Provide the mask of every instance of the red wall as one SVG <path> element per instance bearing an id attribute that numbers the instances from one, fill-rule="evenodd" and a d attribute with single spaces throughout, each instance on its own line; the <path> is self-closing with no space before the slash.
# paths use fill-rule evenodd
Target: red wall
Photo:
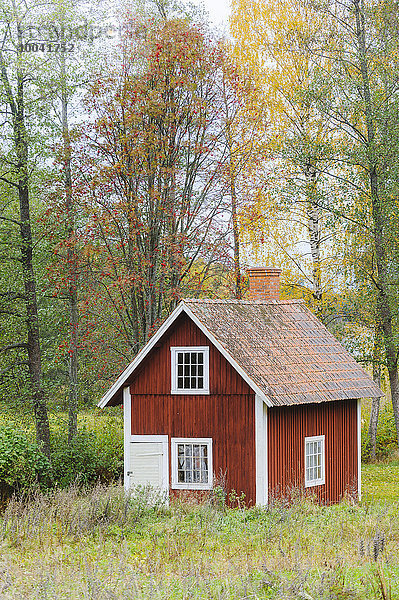
<path id="1" fill-rule="evenodd" d="M 228 490 L 234 489 L 239 493 L 244 492 L 248 503 L 255 503 L 255 441 L 254 394 L 250 388 L 192 321 L 185 315 L 181 315 L 146 358 L 140 368 L 129 381 L 132 398 L 132 434 L 155 435 L 166 435 L 170 437 L 211 437 L 213 441 L 213 467 L 215 475 L 226 471 Z M 307 488 L 316 494 L 322 502 L 336 502 L 348 491 L 357 490 L 357 411 L 356 400 L 286 407 L 268 408 L 268 468 L 269 492 L 273 495 L 289 494 L 291 486 L 302 487 L 304 482 L 304 436 L 325 435 L 326 468 L 326 485 Z M 209 345 L 210 395 L 170 395 L 171 383 L 171 346 L 191 346 Z"/>
<path id="2" fill-rule="evenodd" d="M 244 492 L 248 503 L 255 503 L 255 444 L 254 421 L 254 394 L 245 382 L 191 320 L 182 314 L 176 321 L 174 325 L 145 359 L 142 366 L 130 383 L 132 398 L 132 434 L 153 435 L 166 435 L 170 437 L 211 437 L 213 446 L 213 469 L 216 476 L 226 471 L 228 490 L 234 489 L 239 493 Z M 209 346 L 210 395 L 171 395 L 171 346 L 191 346 Z"/>
<path id="3" fill-rule="evenodd" d="M 321 502 L 338 502 L 346 492 L 357 494 L 357 400 L 350 400 L 325 403 L 273 408 L 268 409 L 268 445 L 269 489 L 270 495 L 288 495 L 291 486 L 302 487 L 304 484 L 304 438 L 308 436 L 325 435 L 325 485 L 307 488 L 311 493 L 315 492 Z"/>
<path id="4" fill-rule="evenodd" d="M 222 355 L 209 341 L 199 328 L 184 314 L 178 317 L 170 330 L 162 337 L 143 362 L 141 367 L 134 375 L 135 379 L 131 383 L 130 389 L 132 394 L 170 394 L 171 386 L 171 346 L 210 346 L 209 358 L 210 380 L 210 394 L 249 394 L 253 393 L 248 385 Z"/>

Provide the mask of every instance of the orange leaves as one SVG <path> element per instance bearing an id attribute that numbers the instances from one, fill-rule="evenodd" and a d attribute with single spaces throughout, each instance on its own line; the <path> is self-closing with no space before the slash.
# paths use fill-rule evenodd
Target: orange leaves
<path id="1" fill-rule="evenodd" d="M 86 100 L 92 116 L 79 140 L 75 188 L 79 188 L 80 256 L 87 269 L 81 280 L 88 302 L 81 302 L 83 312 L 91 316 L 86 320 L 97 330 L 90 333 L 92 346 L 105 346 L 115 340 L 124 340 L 125 348 L 135 348 L 147 338 L 164 313 L 171 308 L 182 293 L 182 281 L 189 280 L 188 271 L 197 259 L 213 261 L 223 253 L 223 261 L 228 252 L 224 220 L 225 208 L 221 174 L 224 152 L 221 140 L 223 126 L 220 90 L 223 48 L 205 36 L 200 29 L 180 19 L 161 24 L 146 23 L 140 40 L 135 33 L 140 23 L 129 23 L 122 49 L 121 67 L 100 74 Z M 68 243 L 64 240 L 58 251 L 59 266 L 68 267 Z M 105 329 L 98 323 L 109 322 Z"/>

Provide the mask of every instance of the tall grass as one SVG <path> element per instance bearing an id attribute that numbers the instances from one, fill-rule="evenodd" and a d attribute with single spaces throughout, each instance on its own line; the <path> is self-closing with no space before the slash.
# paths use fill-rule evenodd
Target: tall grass
<path id="1" fill-rule="evenodd" d="M 11 500 L 0 517 L 0 542 L 2 549 L 0 564 L 0 599 L 89 599 L 93 600 L 152 599 L 205 599 L 232 600 L 257 599 L 296 600 L 393 599 L 399 597 L 399 524 L 397 503 L 378 504 L 366 500 L 360 506 L 348 501 L 335 506 L 323 507 L 299 496 L 289 504 L 275 502 L 267 508 L 233 509 L 207 503 L 197 504 L 176 500 L 166 505 L 163 498 L 144 488 L 127 497 L 119 485 L 99 486 L 85 491 L 77 487 Z"/>

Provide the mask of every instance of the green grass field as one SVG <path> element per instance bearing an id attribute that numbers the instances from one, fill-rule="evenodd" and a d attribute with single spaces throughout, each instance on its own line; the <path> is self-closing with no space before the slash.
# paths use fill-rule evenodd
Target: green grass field
<path id="1" fill-rule="evenodd" d="M 265 509 L 228 509 L 215 506 L 174 502 L 168 508 L 142 492 L 127 500 L 120 486 L 98 487 L 84 493 L 74 488 L 58 491 L 49 496 L 39 495 L 29 500 L 12 500 L 0 517 L 0 600 L 17 599 L 79 599 L 102 600 L 146 599 L 197 600 L 201 599 L 234 600 L 265 599 L 294 600 L 399 599 L 399 462 L 364 466 L 363 472 L 363 500 L 360 505 L 349 501 L 330 507 L 315 506 L 309 499 L 299 499 L 290 505 L 276 504 Z"/>
<path id="2" fill-rule="evenodd" d="M 362 486 L 364 498 L 371 501 L 388 502 L 399 502 L 399 460 L 389 462 L 363 465 L 362 470 Z"/>

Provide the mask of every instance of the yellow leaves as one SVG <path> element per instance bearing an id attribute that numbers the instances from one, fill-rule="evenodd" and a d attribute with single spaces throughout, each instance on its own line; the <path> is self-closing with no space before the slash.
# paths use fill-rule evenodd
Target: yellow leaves
<path id="1" fill-rule="evenodd" d="M 267 3 L 260 0 L 234 0 L 231 20 L 232 29 L 236 42 L 233 52 L 238 61 L 249 65 L 257 80 L 264 109 L 267 113 L 272 128 L 276 130 L 281 138 L 281 134 L 285 135 L 290 131 L 307 130 L 314 129 L 319 130 L 319 137 L 324 136 L 323 125 L 317 119 L 304 91 L 309 87 L 312 76 L 312 68 L 306 50 L 306 45 L 316 36 L 317 28 L 321 26 L 321 18 L 309 7 L 305 7 L 294 0 L 271 0 Z M 278 139 L 272 137 L 271 144 L 278 148 L 280 143 L 272 144 Z"/>

